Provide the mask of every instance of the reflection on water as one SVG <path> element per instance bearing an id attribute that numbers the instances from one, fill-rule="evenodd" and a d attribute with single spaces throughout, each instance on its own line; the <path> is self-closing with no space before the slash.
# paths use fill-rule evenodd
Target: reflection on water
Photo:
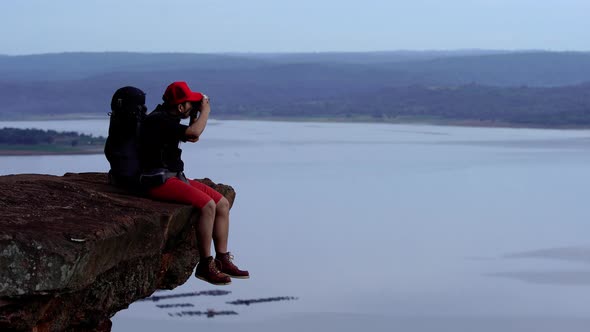
<path id="1" fill-rule="evenodd" d="M 205 316 L 208 318 L 212 318 L 216 316 L 235 315 L 239 314 L 237 311 L 208 309 L 205 311 L 190 311 L 186 310 L 178 312 L 169 312 L 167 316 L 174 317 L 197 316 Z M 252 304 L 274 302 L 297 300 L 297 297 L 281 296 L 277 297 L 254 299 L 240 299 L 226 302 L 227 304 L 238 305 L 244 305 L 248 306 Z M 177 308 L 190 307 L 194 307 L 193 303 L 186 303 L 182 304 L 157 305 L 158 308 L 163 309 Z"/>
<path id="2" fill-rule="evenodd" d="M 288 296 L 280 296 L 278 297 L 263 298 L 253 299 L 240 299 L 232 301 L 226 302 L 226 303 L 234 305 L 244 305 L 248 306 L 252 304 L 263 303 L 274 302 L 287 301 L 296 300 L 299 298 Z"/>
<path id="3" fill-rule="evenodd" d="M 218 311 L 211 309 L 204 311 L 184 311 L 172 313 L 168 313 L 168 316 L 173 317 L 184 317 L 189 316 L 187 317 L 198 316 L 204 316 L 208 318 L 212 318 L 216 316 L 238 315 L 238 313 L 234 311 L 224 310 L 226 311 Z"/>
<path id="4" fill-rule="evenodd" d="M 213 297 L 223 296 L 231 294 L 231 291 L 223 290 L 208 290 L 204 291 L 200 291 L 184 293 L 173 293 L 159 290 L 158 295 L 153 295 L 147 298 L 138 300 L 137 302 L 158 302 L 164 300 L 170 300 L 182 298 L 192 298 L 206 296 L 215 296 Z M 203 316 L 208 318 L 212 318 L 217 316 L 238 315 L 239 313 L 235 311 L 225 310 L 218 310 L 209 308 L 205 311 L 185 310 L 178 312 L 167 312 L 169 317 L 182 317 Z M 224 303 L 236 306 L 242 305 L 247 306 L 254 304 L 299 300 L 297 297 L 287 296 L 277 296 L 273 297 L 248 299 L 238 299 L 230 301 Z M 155 305 L 157 308 L 165 310 L 181 308 L 191 308 L 199 305 L 198 301 L 197 304 L 191 303 L 182 303 L 160 304 Z"/>
<path id="5" fill-rule="evenodd" d="M 191 303 L 179 303 L 177 304 L 160 304 L 155 306 L 161 309 L 180 308 L 193 307 L 195 306 Z"/>
<path id="6" fill-rule="evenodd" d="M 569 261 L 580 262 L 588 264 L 590 263 L 590 247 L 565 247 L 561 248 L 552 248 L 529 251 L 508 254 L 504 256 L 507 258 L 528 258 L 549 259 L 553 259 Z"/>
<path id="7" fill-rule="evenodd" d="M 573 271 L 525 271 L 503 272 L 488 274 L 491 276 L 515 279 L 530 283 L 547 284 L 566 285 L 579 286 L 590 285 L 590 270 L 577 270 Z"/>
<path id="8" fill-rule="evenodd" d="M 590 150 L 590 137 L 567 137 L 560 139 L 556 138 L 552 139 L 522 139 L 482 140 L 460 141 L 440 141 L 434 144 L 445 144 L 468 145 L 498 147 L 529 149 L 555 149 L 578 150 Z"/>
<path id="9" fill-rule="evenodd" d="M 189 297 L 206 296 L 220 296 L 227 295 L 231 293 L 230 291 L 218 290 L 210 290 L 206 291 L 201 291 L 185 293 L 181 293 L 161 295 L 154 295 L 147 298 L 141 299 L 137 301 L 139 302 L 146 301 L 157 302 L 161 300 Z"/>
<path id="10" fill-rule="evenodd" d="M 137 302 L 115 316 L 113 331 L 139 330 L 210 331 L 260 331 L 318 329 L 357 331 L 371 325 L 373 330 L 430 331 L 578 331 L 587 330 L 590 317 L 587 308 L 590 275 L 583 266 L 571 267 L 571 263 L 587 263 L 589 251 L 575 248 L 588 248 L 590 180 L 589 173 L 588 130 L 558 130 L 440 127 L 413 125 L 220 121 L 207 129 L 198 144 L 182 144 L 187 176 L 231 184 L 238 192 L 231 219 L 230 249 L 253 277 L 219 289 L 232 295 L 196 297 L 187 302 L 195 306 L 188 311 L 236 311 L 239 315 L 216 316 L 214 320 L 184 316 L 171 318 L 167 313 L 184 311 L 158 308 L 150 301 Z M 67 172 L 106 171 L 109 166 L 103 156 L 0 157 L 2 174 L 23 172 L 61 174 Z M 106 134 L 106 121 L 72 122 L 32 123 L 46 128 L 70 130 L 83 129 L 85 133 Z M 226 303 L 239 299 L 268 299 L 279 295 L 295 295 L 298 301 L 265 302 L 240 307 Z M 160 296 L 198 292 L 203 282 L 193 278 L 176 290 L 156 293 Z M 534 248 L 571 248 L 533 251 Z"/>
<path id="11" fill-rule="evenodd" d="M 539 270 L 538 267 L 534 270 L 524 271 L 514 271 L 491 273 L 487 275 L 491 276 L 509 278 L 531 283 L 544 284 L 569 285 L 573 286 L 580 285 L 590 285 L 590 268 L 582 270 L 571 270 L 570 266 L 559 270 Z M 565 262 L 590 264 L 590 248 L 586 247 L 566 247 L 564 248 L 552 248 L 507 254 L 503 257 L 510 259 L 543 259 L 560 260 Z"/>

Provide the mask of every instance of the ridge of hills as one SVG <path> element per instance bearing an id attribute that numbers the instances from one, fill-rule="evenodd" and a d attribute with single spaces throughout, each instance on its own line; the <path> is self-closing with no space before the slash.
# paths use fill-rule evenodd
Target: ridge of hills
<path id="1" fill-rule="evenodd" d="M 245 53 L 210 54 L 168 53 L 69 53 L 0 57 L 0 119 L 17 119 L 65 115 L 104 114 L 108 112 L 112 93 L 121 86 L 134 85 L 146 91 L 148 108 L 152 109 L 159 102 L 165 86 L 173 81 L 184 80 L 195 90 L 204 91 L 212 98 L 214 117 L 251 118 L 332 118 L 349 119 L 360 117 L 375 121 L 409 116 L 416 119 L 440 118 L 452 121 L 485 119 L 491 121 L 548 126 L 577 126 L 590 124 L 590 106 L 585 95 L 590 83 L 590 53 L 531 51 L 524 52 L 466 50 L 462 51 L 400 51 L 396 52 L 267 54 Z M 467 104 L 474 109 L 466 111 Z M 480 103 L 483 93 L 485 103 Z"/>

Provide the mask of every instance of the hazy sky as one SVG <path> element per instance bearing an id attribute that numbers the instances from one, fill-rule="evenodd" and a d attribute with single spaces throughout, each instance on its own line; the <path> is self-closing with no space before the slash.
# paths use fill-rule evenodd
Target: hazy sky
<path id="1" fill-rule="evenodd" d="M 590 50 L 590 19 L 590 0 L 371 0 L 359 1 L 337 0 L 305 0 L 291 1 L 269 0 L 224 0 L 218 1 L 176 0 L 159 1 L 153 0 L 19 0 L 0 2 L 0 54 L 23 54 L 70 51 L 145 51 L 220 52 L 360 51 L 414 49 L 463 49 L 467 48 L 514 49 Z"/>

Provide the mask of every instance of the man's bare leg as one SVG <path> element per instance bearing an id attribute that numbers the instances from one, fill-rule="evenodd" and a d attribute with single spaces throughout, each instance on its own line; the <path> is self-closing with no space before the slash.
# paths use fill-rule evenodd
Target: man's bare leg
<path id="1" fill-rule="evenodd" d="M 231 278 L 226 274 L 220 272 L 215 260 L 211 254 L 211 247 L 212 235 L 214 227 L 214 223 L 216 218 L 216 205 L 212 199 L 201 210 L 201 216 L 197 225 L 196 226 L 196 233 L 198 244 L 197 246 L 199 251 L 200 259 L 195 272 L 195 276 L 200 279 L 215 285 L 226 285 L 231 283 Z"/>
<path id="2" fill-rule="evenodd" d="M 213 200 L 210 200 L 200 211 L 200 217 L 196 227 L 197 247 L 201 258 L 205 258 L 211 256 L 211 244 L 213 231 L 214 227 L 214 223 L 216 218 L 216 206 Z"/>
<path id="3" fill-rule="evenodd" d="M 219 253 L 226 253 L 228 250 L 229 221 L 229 201 L 224 197 L 216 204 L 215 216 L 212 235 L 213 240 L 216 252 Z"/>
<path id="4" fill-rule="evenodd" d="M 249 278 L 249 272 L 245 270 L 241 270 L 232 262 L 233 256 L 228 251 L 229 218 L 229 202 L 224 198 L 222 198 L 217 205 L 216 213 L 213 232 L 213 240 L 215 245 L 216 255 L 216 259 L 220 264 L 220 270 L 224 273 L 234 278 L 246 279 Z"/>

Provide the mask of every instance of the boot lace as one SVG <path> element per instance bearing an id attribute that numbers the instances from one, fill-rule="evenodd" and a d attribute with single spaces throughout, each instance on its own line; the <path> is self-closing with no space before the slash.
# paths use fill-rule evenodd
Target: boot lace
<path id="1" fill-rule="evenodd" d="M 216 259 L 212 259 L 209 265 L 209 268 L 210 272 L 217 274 L 220 274 L 221 272 L 218 267 L 216 261 Z"/>

